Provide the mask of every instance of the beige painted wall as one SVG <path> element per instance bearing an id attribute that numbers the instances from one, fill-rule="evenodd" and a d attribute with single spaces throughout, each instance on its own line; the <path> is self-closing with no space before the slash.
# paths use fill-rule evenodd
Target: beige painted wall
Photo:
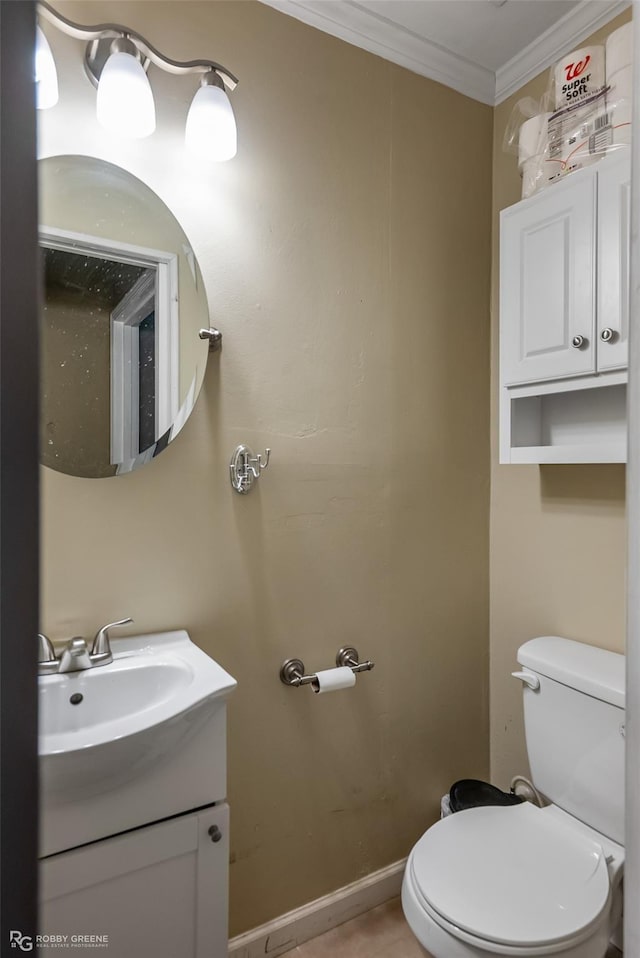
<path id="1" fill-rule="evenodd" d="M 210 57 L 227 63 L 242 79 L 234 96 L 241 152 L 226 166 L 184 159 L 181 131 L 195 84 L 153 72 L 159 127 L 152 140 L 118 145 L 94 121 L 94 92 L 83 76 L 80 43 L 49 32 L 62 67 L 60 105 L 40 118 L 42 153 L 85 152 L 121 164 L 148 183 L 171 206 L 195 247 L 208 291 L 213 323 L 224 331 L 223 354 L 211 356 L 200 400 L 182 435 L 155 462 L 128 476 L 90 482 L 43 470 L 42 627 L 56 639 L 92 631 L 106 620 L 131 614 L 139 631 L 182 627 L 240 681 L 229 711 L 229 793 L 232 810 L 232 933 L 247 929 L 402 857 L 438 813 L 439 797 L 455 778 L 488 773 L 489 290 L 492 110 L 253 2 L 102 2 L 57 4 L 75 20 L 122 20 L 174 58 Z M 354 690 L 324 697 L 282 686 L 277 673 L 284 657 L 299 655 L 311 670 L 328 666 L 346 641 L 377 663 Z M 228 459 L 239 441 L 272 448 L 272 464 L 249 497 L 235 496 L 228 482 Z"/>
<path id="2" fill-rule="evenodd" d="M 498 294 L 499 211 L 519 200 L 521 186 L 516 157 L 502 151 L 505 128 L 515 103 L 522 96 L 541 97 L 549 77 L 545 72 L 496 108 L 494 124 L 493 173 L 492 390 L 491 538 L 490 543 L 491 571 L 490 660 L 491 682 L 491 780 L 505 788 L 514 774 L 527 772 L 520 685 L 509 676 L 516 665 L 516 650 L 522 642 L 536 635 L 557 634 L 618 651 L 624 651 L 625 605 L 625 467 L 620 465 L 585 465 L 498 466 L 497 424 L 498 372 Z M 627 11 L 588 41 L 598 43 L 631 16 Z"/>

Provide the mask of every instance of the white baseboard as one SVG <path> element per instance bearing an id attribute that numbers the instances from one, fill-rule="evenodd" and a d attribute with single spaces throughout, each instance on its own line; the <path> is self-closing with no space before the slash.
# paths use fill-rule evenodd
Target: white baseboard
<path id="1" fill-rule="evenodd" d="M 406 858 L 331 893 L 283 915 L 274 920 L 236 937 L 229 942 L 229 958 L 275 958 L 303 943 L 399 895 Z"/>

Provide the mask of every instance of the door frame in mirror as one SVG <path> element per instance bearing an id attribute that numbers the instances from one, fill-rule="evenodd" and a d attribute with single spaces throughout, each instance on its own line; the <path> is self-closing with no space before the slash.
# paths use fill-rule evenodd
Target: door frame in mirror
<path id="1" fill-rule="evenodd" d="M 174 424 L 179 408 L 179 313 L 178 258 L 175 253 L 128 244 L 117 241 L 43 225 L 39 230 L 40 246 L 53 249 L 154 269 L 156 274 L 155 293 L 155 406 L 156 438 L 162 437 Z M 131 413 L 131 402 L 137 390 L 137 337 L 134 333 L 138 316 L 126 315 L 117 306 L 111 316 L 111 463 L 118 466 L 139 458 L 139 421 Z"/>

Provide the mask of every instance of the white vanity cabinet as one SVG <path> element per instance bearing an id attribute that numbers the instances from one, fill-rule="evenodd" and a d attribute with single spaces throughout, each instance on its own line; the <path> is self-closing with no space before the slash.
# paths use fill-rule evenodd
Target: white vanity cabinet
<path id="1" fill-rule="evenodd" d="M 237 682 L 216 662 L 194 645 L 185 630 L 111 639 L 112 662 L 70 671 L 43 672 L 39 677 L 40 857 L 39 954 L 52 956 L 67 948 L 80 958 L 101 949 L 115 958 L 226 958 L 228 950 L 229 809 L 226 800 L 226 705 Z"/>
<path id="2" fill-rule="evenodd" d="M 44 956 L 60 954 L 59 935 L 78 956 L 94 954 L 99 945 L 104 954 L 125 958 L 226 958 L 227 948 L 229 825 L 229 807 L 225 803 L 198 812 L 194 812 L 49 857 L 40 863 L 40 932 L 52 937 L 52 945 L 41 944 L 39 953 Z"/>
<path id="3" fill-rule="evenodd" d="M 500 462 L 609 462 L 626 460 L 626 393 L 629 308 L 630 158 L 625 149 L 501 212 L 500 297 Z"/>

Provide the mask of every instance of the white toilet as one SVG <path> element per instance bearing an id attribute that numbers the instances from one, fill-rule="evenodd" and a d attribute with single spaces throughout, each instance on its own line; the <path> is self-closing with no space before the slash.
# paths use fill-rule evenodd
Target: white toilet
<path id="1" fill-rule="evenodd" d="M 419 943 L 435 958 L 485 958 L 489 955 L 524 956 L 558 955 L 562 958 L 604 958 L 611 938 L 619 944 L 624 856 L 624 656 L 558 637 L 539 637 L 522 645 L 517 658 L 524 670 L 513 674 L 523 682 L 526 742 L 534 785 L 552 803 L 542 809 L 530 803 L 505 807 L 480 807 L 458 812 L 439 821 L 422 836 L 409 855 L 403 882 L 402 903 L 406 918 Z"/>

